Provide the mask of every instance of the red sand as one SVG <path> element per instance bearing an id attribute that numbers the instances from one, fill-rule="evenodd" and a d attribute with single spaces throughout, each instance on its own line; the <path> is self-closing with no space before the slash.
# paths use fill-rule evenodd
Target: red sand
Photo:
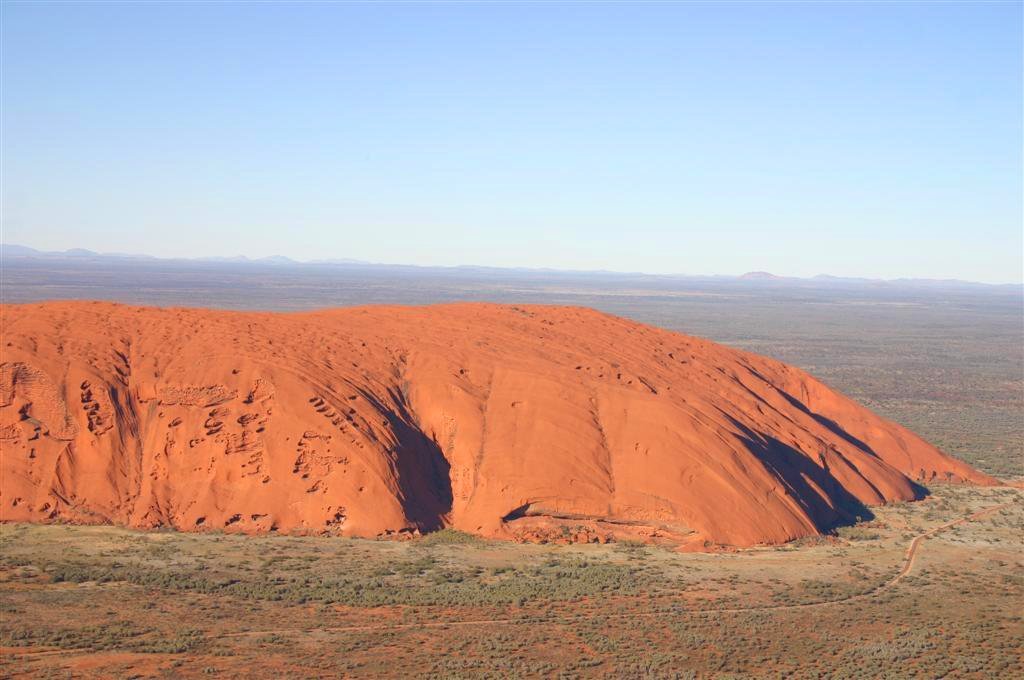
<path id="1" fill-rule="evenodd" d="M 995 483 L 991 479 L 833 391 L 802 371 L 767 358 L 580 308 L 467 304 L 420 307 L 360 307 L 299 314 L 241 313 L 197 309 L 162 309 L 81 302 L 3 306 L 2 363 L 0 367 L 0 520 L 82 522 L 200 530 L 304 532 L 367 536 L 449 527 L 502 538 L 540 538 L 571 527 L 574 541 L 612 534 L 668 537 L 691 546 L 777 543 L 817 533 L 867 506 L 916 498 L 914 479 Z"/>

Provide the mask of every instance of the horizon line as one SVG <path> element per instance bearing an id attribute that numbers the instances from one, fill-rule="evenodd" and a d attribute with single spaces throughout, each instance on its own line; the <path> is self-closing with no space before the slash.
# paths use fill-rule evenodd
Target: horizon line
<path id="1" fill-rule="evenodd" d="M 300 265 L 316 265 L 388 267 L 400 267 L 424 269 L 484 269 L 506 271 L 582 274 L 600 274 L 678 279 L 739 279 L 751 281 L 812 281 L 830 280 L 870 283 L 944 283 L 996 287 L 1024 287 L 1024 274 L 1020 281 L 982 281 L 949 277 L 923 277 L 903 276 L 891 278 L 832 274 L 823 272 L 808 276 L 780 274 L 766 270 L 751 270 L 740 274 L 668 272 L 648 272 L 608 269 L 545 267 L 524 265 L 452 264 L 417 264 L 397 262 L 385 262 L 343 257 L 302 260 L 279 254 L 263 256 L 234 255 L 172 256 L 141 253 L 104 252 L 77 247 L 60 250 L 45 250 L 18 243 L 0 242 L 0 255 L 6 257 L 7 248 L 23 249 L 30 252 L 20 256 L 41 255 L 51 257 L 96 257 L 172 261 L 192 261 L 216 263 Z"/>

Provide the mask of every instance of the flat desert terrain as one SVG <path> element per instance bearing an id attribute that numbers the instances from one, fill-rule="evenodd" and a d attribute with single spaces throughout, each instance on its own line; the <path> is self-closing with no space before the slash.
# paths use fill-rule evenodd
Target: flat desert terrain
<path id="1" fill-rule="evenodd" d="M 519 676 L 629 678 L 744 677 L 852 678 L 917 677 L 1010 678 L 1022 675 L 1024 495 L 1019 489 L 940 486 L 924 501 L 878 508 L 872 522 L 840 529 L 837 536 L 739 552 L 685 554 L 637 543 L 559 546 L 488 541 L 449 530 L 411 541 L 145 532 L 109 527 L 4 525 L 0 552 L 3 672 L 6 677 L 383 677 L 514 677 Z"/>

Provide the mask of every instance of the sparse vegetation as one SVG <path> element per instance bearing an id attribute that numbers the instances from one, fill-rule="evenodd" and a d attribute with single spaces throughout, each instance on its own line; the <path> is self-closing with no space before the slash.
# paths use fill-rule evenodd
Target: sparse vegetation
<path id="1" fill-rule="evenodd" d="M 420 539 L 420 544 L 428 546 L 439 545 L 481 545 L 484 541 L 480 537 L 451 528 L 445 528 L 438 531 L 432 532 Z"/>
<path id="2" fill-rule="evenodd" d="M 480 540 L 450 531 L 403 542 L 276 536 L 250 537 L 221 534 L 143 533 L 108 527 L 4 525 L 0 535 L 0 645 L 20 650 L 8 655 L 8 667 L 37 675 L 63 672 L 88 659 L 80 674 L 100 676 L 165 675 L 382 675 L 401 667 L 406 675 L 426 677 L 506 676 L 637 677 L 771 676 L 861 678 L 884 676 L 1012 678 L 1024 672 L 1019 646 L 1024 620 L 1008 603 L 1024 596 L 1021 578 L 1024 494 L 1017 490 L 941 486 L 923 503 L 881 507 L 872 522 L 842 529 L 843 539 L 728 554 L 682 554 L 634 543 L 603 545 L 524 545 Z M 929 538 L 910 576 L 885 589 L 899 569 L 909 538 L 980 508 L 1005 503 L 1011 507 Z"/>
<path id="3" fill-rule="evenodd" d="M 859 524 L 848 526 L 841 526 L 836 528 L 836 534 L 843 539 L 850 541 L 868 541 L 880 539 L 881 535 L 878 531 Z"/>

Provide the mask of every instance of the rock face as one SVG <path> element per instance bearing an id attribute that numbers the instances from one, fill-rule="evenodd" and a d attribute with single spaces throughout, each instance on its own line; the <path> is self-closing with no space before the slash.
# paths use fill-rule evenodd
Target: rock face
<path id="1" fill-rule="evenodd" d="M 61 521 L 200 530 L 308 532 L 369 536 L 453 528 L 485 535 L 524 540 L 561 535 L 575 541 L 606 540 L 609 535 L 663 536 L 687 545 L 776 543 L 819 533 L 877 504 L 919 498 L 918 481 L 995 482 L 904 429 L 862 408 L 796 368 L 763 357 L 581 308 L 468 304 L 421 307 L 362 307 L 297 314 L 241 313 L 195 309 L 162 309 L 84 302 L 4 306 L 0 382 L 0 520 Z"/>

